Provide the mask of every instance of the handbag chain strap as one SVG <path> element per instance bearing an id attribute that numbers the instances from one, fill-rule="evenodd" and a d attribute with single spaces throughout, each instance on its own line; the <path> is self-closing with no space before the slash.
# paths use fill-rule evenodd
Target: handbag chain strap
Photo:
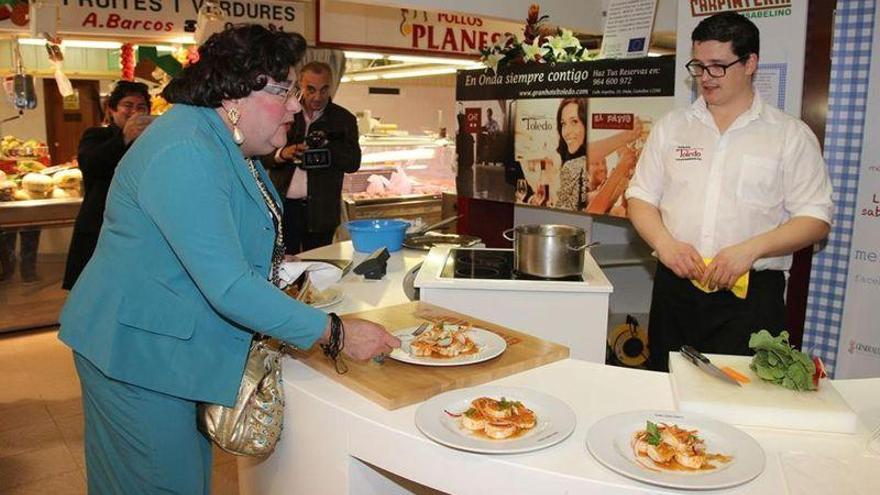
<path id="1" fill-rule="evenodd" d="M 269 192 L 265 183 L 260 175 L 252 158 L 247 158 L 246 160 L 249 169 L 266 204 L 271 216 L 275 230 L 275 236 L 271 262 L 271 268 L 269 278 L 270 282 L 276 287 L 280 287 L 280 278 L 279 273 L 281 264 L 284 258 L 285 249 L 283 237 L 283 231 L 282 214 L 281 210 Z M 255 332 L 255 339 L 260 340 L 264 339 L 263 335 Z M 287 345 L 282 341 L 279 346 L 282 351 Z"/>
<path id="2" fill-rule="evenodd" d="M 270 276 L 269 280 L 277 287 L 280 284 L 279 275 L 280 266 L 284 257 L 284 250 L 282 215 L 280 208 L 269 192 L 265 183 L 259 174 L 252 158 L 246 158 L 248 167 L 269 210 L 275 229 L 275 238 L 272 256 Z"/>

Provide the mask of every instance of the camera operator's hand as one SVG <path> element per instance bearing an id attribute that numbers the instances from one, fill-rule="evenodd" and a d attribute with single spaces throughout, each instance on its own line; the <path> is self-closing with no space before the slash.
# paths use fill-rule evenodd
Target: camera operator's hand
<path id="1" fill-rule="evenodd" d="M 281 149 L 279 155 L 281 159 L 290 162 L 297 162 L 302 161 L 302 157 L 303 153 L 307 148 L 304 143 L 295 144 L 289 145 Z"/>
<path id="2" fill-rule="evenodd" d="M 148 126 L 152 123 L 154 117 L 146 114 L 138 114 L 129 118 L 126 122 L 123 129 L 123 135 L 124 143 L 127 145 L 139 137 L 146 128 Z"/>

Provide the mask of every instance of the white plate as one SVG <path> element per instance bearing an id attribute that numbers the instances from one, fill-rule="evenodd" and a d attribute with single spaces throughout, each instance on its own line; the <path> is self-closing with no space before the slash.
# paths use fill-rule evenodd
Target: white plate
<path id="1" fill-rule="evenodd" d="M 341 291 L 335 288 L 329 288 L 317 294 L 317 300 L 309 305 L 315 308 L 324 308 L 339 303 L 343 299 L 343 295 Z"/>
<path id="2" fill-rule="evenodd" d="M 390 353 L 389 357 L 402 362 L 428 366 L 456 366 L 473 364 L 489 360 L 501 354 L 506 350 L 507 344 L 503 338 L 493 332 L 484 329 L 473 327 L 467 331 L 468 335 L 474 342 L 478 349 L 478 353 L 457 356 L 452 358 L 442 358 L 414 356 L 402 348 L 395 349 Z M 399 336 L 408 336 L 418 327 L 414 326 L 394 333 Z"/>
<path id="3" fill-rule="evenodd" d="M 509 387 L 483 386 L 447 392 L 436 396 L 420 405 L 415 414 L 416 425 L 425 436 L 441 444 L 457 449 L 472 452 L 494 454 L 510 454 L 527 452 L 542 449 L 561 442 L 573 432 L 576 424 L 576 415 L 569 405 L 556 398 L 530 389 Z M 475 436 L 461 426 L 459 418 L 449 416 L 445 411 L 456 413 L 462 413 L 470 407 L 471 401 L 480 397 L 487 397 L 520 401 L 537 415 L 537 424 L 533 429 L 516 438 L 501 440 L 494 440 Z"/>
<path id="4" fill-rule="evenodd" d="M 586 441 L 588 450 L 601 464 L 622 475 L 650 484 L 673 488 L 697 490 L 706 490 L 728 488 L 748 482 L 762 473 L 765 465 L 765 455 L 763 449 L 751 436 L 732 426 L 700 415 L 670 411 L 636 411 L 609 416 L 595 423 L 589 430 Z M 631 436 L 635 431 L 645 429 L 647 420 L 657 423 L 675 424 L 682 428 L 699 430 L 699 436 L 704 439 L 708 452 L 733 456 L 729 463 L 717 463 L 717 469 L 697 472 L 673 472 L 649 470 L 637 461 L 630 445 Z"/>

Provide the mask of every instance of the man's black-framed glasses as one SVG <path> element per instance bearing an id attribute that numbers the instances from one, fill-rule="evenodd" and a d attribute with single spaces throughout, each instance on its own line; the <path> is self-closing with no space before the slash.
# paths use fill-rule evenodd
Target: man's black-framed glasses
<path id="1" fill-rule="evenodd" d="M 709 76 L 715 78 L 720 78 L 725 76 L 728 68 L 749 58 L 749 55 L 745 55 L 727 64 L 713 64 L 705 65 L 695 59 L 690 61 L 684 65 L 692 77 L 701 77 L 704 72 L 708 72 Z"/>

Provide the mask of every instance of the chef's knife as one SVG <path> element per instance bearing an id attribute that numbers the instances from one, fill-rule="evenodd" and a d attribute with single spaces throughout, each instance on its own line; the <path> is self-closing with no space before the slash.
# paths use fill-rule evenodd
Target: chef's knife
<path id="1" fill-rule="evenodd" d="M 694 347 L 687 345 L 683 345 L 680 350 L 681 355 L 690 361 L 700 369 L 709 374 L 729 383 L 731 383 L 741 387 L 741 384 L 726 374 L 716 366 L 711 363 L 709 359 L 694 348 Z"/>

